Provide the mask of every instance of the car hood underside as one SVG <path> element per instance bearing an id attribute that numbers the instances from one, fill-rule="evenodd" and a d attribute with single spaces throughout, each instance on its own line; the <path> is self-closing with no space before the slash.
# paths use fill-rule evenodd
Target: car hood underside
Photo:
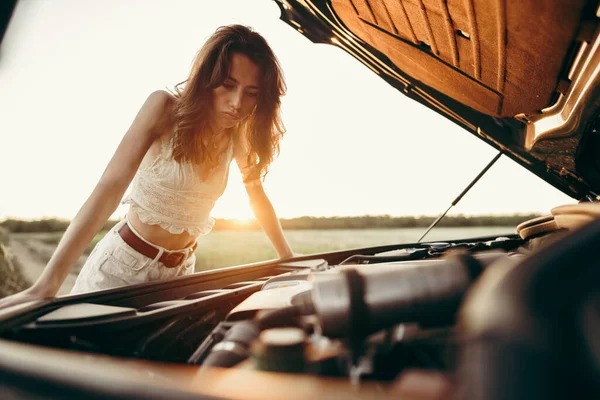
<path id="1" fill-rule="evenodd" d="M 598 108 L 597 72 L 598 18 L 596 14 L 597 2 L 582 0 L 524 1 L 498 0 L 347 0 L 298 1 L 278 0 L 282 13 L 280 18 L 314 42 L 327 43 L 341 47 L 405 94 L 424 104 L 459 124 L 567 194 L 580 199 L 600 192 L 600 170 L 589 153 L 594 153 L 596 139 L 590 139 Z"/>

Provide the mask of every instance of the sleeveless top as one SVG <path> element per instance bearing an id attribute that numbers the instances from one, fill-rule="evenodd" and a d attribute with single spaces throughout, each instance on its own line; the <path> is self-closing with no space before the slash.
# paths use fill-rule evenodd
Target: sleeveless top
<path id="1" fill-rule="evenodd" d="M 136 212 L 139 218 L 144 224 L 157 225 L 173 234 L 179 234 L 185 231 L 194 236 L 206 234 L 211 230 L 215 222 L 210 215 L 216 201 L 223 193 L 227 185 L 230 164 L 233 156 L 233 141 L 230 137 L 228 146 L 223 152 L 217 165 L 210 172 L 208 178 L 202 180 L 199 167 L 188 161 L 179 163 L 171 157 L 171 141 L 162 140 L 160 154 L 153 158 L 149 151 L 142 161 L 138 170 L 132 182 L 131 191 L 123 200 L 122 204 L 130 204 L 131 209 Z"/>

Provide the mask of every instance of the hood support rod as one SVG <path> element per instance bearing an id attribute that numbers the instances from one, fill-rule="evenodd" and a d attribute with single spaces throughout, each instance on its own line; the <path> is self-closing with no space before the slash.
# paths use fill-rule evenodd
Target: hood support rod
<path id="1" fill-rule="evenodd" d="M 503 154 L 501 150 L 470 183 L 451 204 L 446 211 L 435 220 L 423 234 L 418 240 L 417 243 L 420 243 L 425 236 L 442 220 L 452 207 L 456 205 L 462 198 L 478 181 L 496 162 Z"/>

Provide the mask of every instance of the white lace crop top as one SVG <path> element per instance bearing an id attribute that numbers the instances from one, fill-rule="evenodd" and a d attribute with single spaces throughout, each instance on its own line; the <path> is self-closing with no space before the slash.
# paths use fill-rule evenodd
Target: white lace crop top
<path id="1" fill-rule="evenodd" d="M 233 140 L 230 139 L 228 148 L 224 151 L 218 164 L 211 172 L 207 179 L 202 179 L 198 167 L 189 162 L 178 163 L 171 158 L 171 146 L 169 141 L 163 141 L 161 145 L 161 151 L 158 156 L 154 156 L 149 153 L 145 156 L 132 182 L 130 194 L 123 199 L 122 204 L 130 204 L 131 209 L 135 212 L 143 223 L 151 225 L 158 225 L 172 234 L 179 234 L 185 231 L 192 235 L 196 236 L 209 233 L 214 224 L 214 220 L 210 215 L 216 201 L 223 193 L 226 187 L 233 154 Z"/>

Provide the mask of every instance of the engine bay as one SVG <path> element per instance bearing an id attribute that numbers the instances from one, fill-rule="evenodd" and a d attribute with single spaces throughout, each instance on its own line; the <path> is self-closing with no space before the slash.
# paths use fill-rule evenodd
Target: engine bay
<path id="1" fill-rule="evenodd" d="M 466 385 L 473 392 L 467 398 L 489 398 L 489 385 L 507 385 L 507 373 L 528 381 L 528 385 L 547 385 L 548 366 L 556 365 L 555 354 L 546 352 L 548 346 L 564 346 L 567 335 L 585 336 L 585 340 L 572 341 L 567 352 L 572 361 L 569 367 L 585 389 L 598 383 L 592 365 L 598 361 L 591 349 L 596 345 L 596 329 L 588 322 L 594 318 L 581 319 L 581 309 L 596 316 L 598 304 L 594 269 L 583 281 L 590 282 L 558 310 L 546 299 L 562 297 L 543 285 L 540 289 L 546 294 L 531 295 L 536 279 L 526 278 L 527 271 L 541 268 L 550 253 L 564 250 L 569 244 L 580 247 L 583 241 L 561 229 L 524 238 L 514 235 L 455 241 L 405 244 L 324 254 L 319 257 L 200 273 L 190 283 L 190 278 L 162 283 L 164 290 L 157 290 L 156 284 L 58 299 L 20 321 L 3 327 L 2 338 L 18 342 L 121 359 L 157 362 L 194 367 L 199 371 L 223 370 L 341 379 L 349 389 L 371 384 L 392 385 L 407 371 L 424 371 L 443 375 L 456 384 Z M 506 279 L 516 279 L 509 290 L 501 287 Z M 575 355 L 587 351 L 586 361 L 582 363 Z M 554 273 L 543 273 L 553 279 L 566 279 Z M 565 325 L 557 329 L 555 313 Z M 583 253 L 577 252 L 577 257 L 588 257 Z"/>
<path id="2" fill-rule="evenodd" d="M 3 333 L 5 338 L 34 344 L 125 357 L 223 367 L 252 368 L 270 371 L 320 374 L 358 378 L 391 379 L 406 367 L 444 369 L 449 367 L 448 349 L 451 345 L 456 312 L 468 287 L 486 267 L 501 258 L 520 257 L 527 251 L 522 239 L 514 237 L 486 238 L 480 241 L 426 243 L 389 250 L 352 254 L 333 266 L 323 258 L 279 264 L 260 273 L 255 278 L 179 296 L 181 291 L 173 290 L 172 297 L 155 303 L 139 297 L 124 298 L 119 301 L 78 302 L 56 308 Z M 295 361 L 289 362 L 290 353 Z"/>

